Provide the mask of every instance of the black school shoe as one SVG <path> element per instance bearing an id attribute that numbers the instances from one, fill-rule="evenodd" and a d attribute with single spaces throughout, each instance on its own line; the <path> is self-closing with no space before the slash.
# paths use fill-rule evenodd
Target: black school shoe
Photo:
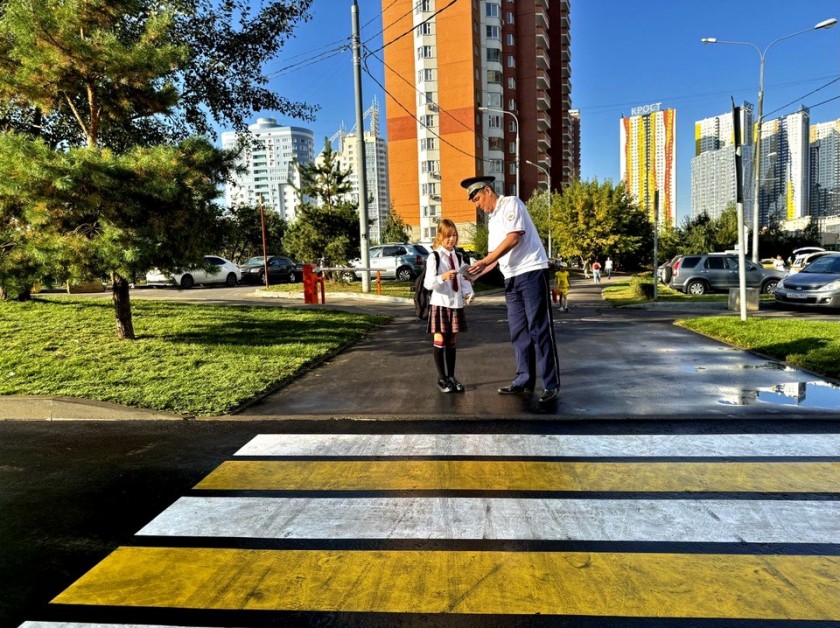
<path id="1" fill-rule="evenodd" d="M 539 398 L 539 402 L 544 404 L 555 401 L 559 395 L 560 387 L 549 389 L 545 389 Z"/>
<path id="2" fill-rule="evenodd" d="M 437 382 L 437 386 L 439 390 L 443 393 L 450 393 L 455 392 L 451 384 L 449 379 L 439 379 Z"/>
<path id="3" fill-rule="evenodd" d="M 457 380 L 453 377 L 449 377 L 448 380 L 450 387 L 452 391 L 457 393 L 461 393 L 465 392 L 465 387 Z"/>
<path id="4" fill-rule="evenodd" d="M 520 385 L 512 384 L 508 386 L 500 387 L 497 391 L 498 393 L 504 395 L 516 394 L 529 393 L 533 392 L 533 388 L 531 387 Z"/>

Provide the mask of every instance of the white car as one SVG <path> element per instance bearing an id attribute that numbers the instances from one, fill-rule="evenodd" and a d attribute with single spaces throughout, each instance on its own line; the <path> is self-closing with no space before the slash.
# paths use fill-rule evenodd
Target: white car
<path id="1" fill-rule="evenodd" d="M 241 277 L 241 271 L 237 265 L 223 258 L 213 255 L 204 257 L 204 261 L 215 266 L 215 272 L 209 272 L 203 269 L 193 269 L 173 271 L 162 271 L 158 269 L 153 269 L 146 274 L 146 283 L 150 286 L 176 286 L 182 289 L 190 289 L 196 284 L 223 284 L 229 287 L 236 286 Z"/>

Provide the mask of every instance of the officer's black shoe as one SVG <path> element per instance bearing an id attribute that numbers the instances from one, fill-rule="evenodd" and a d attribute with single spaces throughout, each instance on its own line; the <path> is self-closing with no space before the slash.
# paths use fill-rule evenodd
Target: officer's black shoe
<path id="1" fill-rule="evenodd" d="M 454 391 L 448 379 L 439 379 L 437 382 L 437 386 L 442 393 L 450 393 Z"/>
<path id="2" fill-rule="evenodd" d="M 559 394 L 560 387 L 556 387 L 549 389 L 545 389 L 540 396 L 539 401 L 541 403 L 548 403 L 556 400 Z"/>
<path id="3" fill-rule="evenodd" d="M 533 392 L 531 388 L 521 385 L 511 384 L 511 385 L 499 388 L 497 392 L 504 395 L 513 394 L 517 394 L 528 393 Z"/>

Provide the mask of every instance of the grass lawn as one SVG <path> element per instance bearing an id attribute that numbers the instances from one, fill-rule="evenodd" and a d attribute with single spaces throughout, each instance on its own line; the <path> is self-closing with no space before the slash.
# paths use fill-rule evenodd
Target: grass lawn
<path id="1" fill-rule="evenodd" d="M 715 316 L 676 321 L 677 325 L 698 332 L 740 348 L 752 350 L 783 361 L 789 364 L 835 379 L 840 379 L 840 325 L 834 321 L 758 318 L 748 318 L 745 322 L 736 316 Z"/>
<path id="2" fill-rule="evenodd" d="M 617 306 L 636 304 L 650 302 L 645 298 L 634 294 L 630 284 L 630 278 L 622 278 L 617 280 L 611 280 L 610 285 L 602 291 L 603 298 L 612 305 Z M 688 295 L 670 288 L 659 282 L 657 289 L 657 302 L 726 302 L 729 294 L 721 293 L 715 293 L 700 295 Z"/>
<path id="3" fill-rule="evenodd" d="M 0 358 L 0 395 L 65 395 L 179 413 L 204 415 L 223 414 L 360 338 L 386 321 L 388 317 L 270 307 L 223 306 L 135 300 L 132 305 L 136 341 L 121 341 L 116 338 L 114 311 L 110 301 L 57 298 L 37 298 L 27 303 L 0 302 L 0 334 L 4 345 Z"/>

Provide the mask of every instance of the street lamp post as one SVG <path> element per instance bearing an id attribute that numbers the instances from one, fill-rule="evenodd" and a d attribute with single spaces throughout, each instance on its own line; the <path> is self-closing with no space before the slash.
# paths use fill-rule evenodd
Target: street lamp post
<path id="1" fill-rule="evenodd" d="M 552 207 L 552 195 L 550 174 L 549 170 L 529 160 L 525 160 L 526 163 L 535 167 L 541 171 L 546 175 L 547 182 L 548 200 L 548 255 L 550 259 L 552 256 L 552 223 L 551 219 Z"/>
<path id="2" fill-rule="evenodd" d="M 520 179 L 520 168 L 519 163 L 520 163 L 519 140 L 519 122 L 517 117 L 514 113 L 505 110 L 485 107 L 478 107 L 479 111 L 500 113 L 509 115 L 513 117 L 516 127 L 515 135 L 516 185 L 516 195 L 521 198 Z"/>
<path id="3" fill-rule="evenodd" d="M 771 47 L 780 41 L 815 30 L 831 28 L 837 23 L 837 18 L 831 18 L 818 23 L 814 26 L 779 38 L 771 42 L 763 51 L 753 43 L 733 41 L 726 41 L 711 37 L 701 39 L 702 44 L 721 44 L 750 46 L 758 52 L 760 59 L 760 66 L 758 100 L 758 109 L 756 123 L 756 137 L 754 137 L 754 200 L 752 261 L 757 264 L 759 260 L 758 245 L 759 220 L 760 158 L 761 149 L 764 84 L 764 71 L 766 54 Z"/>

